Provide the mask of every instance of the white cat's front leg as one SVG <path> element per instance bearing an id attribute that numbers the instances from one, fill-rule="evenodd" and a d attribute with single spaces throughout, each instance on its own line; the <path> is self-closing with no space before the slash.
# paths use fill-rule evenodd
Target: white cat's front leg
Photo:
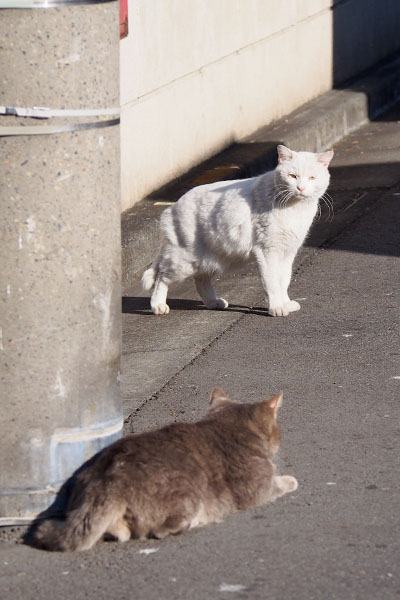
<path id="1" fill-rule="evenodd" d="M 288 311 L 288 312 L 292 312 L 296 311 L 300 309 L 300 304 L 294 300 L 290 300 L 288 294 L 288 290 L 291 279 L 292 273 L 292 267 L 294 260 L 295 255 L 290 254 L 282 258 L 280 269 L 280 277 L 281 295 L 283 302 L 283 304 Z"/>
<path id="2" fill-rule="evenodd" d="M 269 251 L 264 253 L 262 250 L 257 248 L 253 250 L 258 266 L 263 288 L 267 298 L 269 308 L 268 311 L 271 316 L 287 316 L 290 312 L 285 304 L 284 298 L 282 296 L 282 289 L 280 277 L 281 255 L 278 253 Z"/>

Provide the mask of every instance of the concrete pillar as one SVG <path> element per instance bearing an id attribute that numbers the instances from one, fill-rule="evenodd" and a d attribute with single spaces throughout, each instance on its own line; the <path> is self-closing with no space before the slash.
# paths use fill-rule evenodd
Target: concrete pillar
<path id="1" fill-rule="evenodd" d="M 83 461 L 121 435 L 123 422 L 118 380 L 120 352 L 120 202 L 119 145 L 119 24 L 118 1 L 99 2 L 18 2 L 25 9 L 0 9 L 0 105 L 10 108 L 0 118 L 0 502 L 0 525 L 28 522 L 51 504 L 60 485 Z M 48 107 L 60 111 L 46 119 L 12 116 L 15 107 Z"/>

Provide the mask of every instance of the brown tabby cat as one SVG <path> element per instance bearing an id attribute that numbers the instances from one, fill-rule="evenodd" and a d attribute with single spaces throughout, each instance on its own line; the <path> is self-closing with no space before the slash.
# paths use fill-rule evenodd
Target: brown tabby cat
<path id="1" fill-rule="evenodd" d="M 127 437 L 114 443 L 100 453 L 93 462 L 76 476 L 68 502 L 65 520 L 45 520 L 38 527 L 35 534 L 36 545 L 47 550 L 69 551 L 90 549 L 104 534 L 109 534 L 121 541 L 137 538 L 152 537 L 159 538 L 220 520 L 230 512 L 261 505 L 297 488 L 297 481 L 293 476 L 277 476 L 273 457 L 279 446 L 279 429 L 276 418 L 282 399 L 282 393 L 259 403 L 240 404 L 231 401 L 220 388 L 214 388 L 211 394 L 210 406 L 205 418 L 195 423 L 175 423 L 158 430 Z"/>

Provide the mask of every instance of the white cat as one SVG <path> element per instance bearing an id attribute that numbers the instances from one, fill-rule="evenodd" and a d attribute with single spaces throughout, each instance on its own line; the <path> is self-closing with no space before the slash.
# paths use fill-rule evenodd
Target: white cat
<path id="1" fill-rule="evenodd" d="M 219 182 L 195 187 L 182 196 L 177 203 L 164 211 L 160 223 L 163 240 L 158 254 L 151 267 L 144 272 L 142 282 L 145 289 L 154 288 L 151 298 L 151 308 L 154 314 L 168 314 L 169 310 L 166 300 L 169 284 L 193 276 L 197 290 L 207 307 L 211 309 L 225 309 L 229 302 L 217 297 L 210 280 L 215 274 L 234 271 L 255 260 L 258 266 L 264 291 L 267 297 L 269 314 L 273 316 L 287 316 L 290 312 L 299 310 L 300 304 L 287 296 L 294 258 L 305 238 L 317 211 L 319 199 L 325 194 L 329 181 L 328 166 L 333 156 L 333 150 L 320 153 L 296 152 L 282 145 L 277 145 L 279 163 L 276 169 L 257 177 L 240 180 Z"/>

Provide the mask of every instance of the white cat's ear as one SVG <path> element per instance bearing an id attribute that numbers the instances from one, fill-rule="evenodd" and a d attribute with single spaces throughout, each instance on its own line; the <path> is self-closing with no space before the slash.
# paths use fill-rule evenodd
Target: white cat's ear
<path id="1" fill-rule="evenodd" d="M 212 391 L 210 397 L 210 405 L 209 410 L 213 410 L 218 408 L 231 402 L 227 395 L 226 394 L 221 388 L 215 387 Z"/>
<path id="2" fill-rule="evenodd" d="M 279 392 L 279 393 L 275 395 L 268 400 L 267 401 L 268 406 L 273 410 L 275 416 L 276 416 L 278 409 L 282 404 L 283 398 L 283 392 Z"/>
<path id="3" fill-rule="evenodd" d="M 283 163 L 283 162 L 292 160 L 294 152 L 285 146 L 283 145 L 278 145 L 277 148 L 279 163 Z"/>
<path id="4" fill-rule="evenodd" d="M 320 162 L 326 167 L 328 167 L 331 160 L 332 160 L 334 153 L 332 150 L 324 152 L 316 154 L 318 162 Z"/>

